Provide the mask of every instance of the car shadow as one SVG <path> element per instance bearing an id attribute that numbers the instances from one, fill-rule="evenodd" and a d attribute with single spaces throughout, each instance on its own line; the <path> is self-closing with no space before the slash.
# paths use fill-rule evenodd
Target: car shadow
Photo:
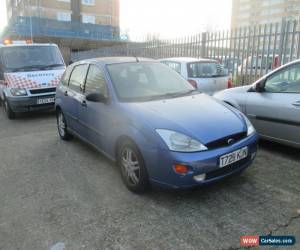
<path id="1" fill-rule="evenodd" d="M 18 113 L 15 119 L 16 121 L 33 120 L 38 120 L 48 118 L 54 118 L 55 116 L 55 111 L 53 110 L 49 111 L 38 111 L 22 113 Z"/>
<path id="2" fill-rule="evenodd" d="M 279 155 L 286 157 L 288 157 L 294 160 L 300 160 L 300 149 L 285 145 L 274 142 L 269 141 L 262 139 L 260 139 L 259 145 L 261 149 L 263 149 L 269 152 L 274 154 Z"/>

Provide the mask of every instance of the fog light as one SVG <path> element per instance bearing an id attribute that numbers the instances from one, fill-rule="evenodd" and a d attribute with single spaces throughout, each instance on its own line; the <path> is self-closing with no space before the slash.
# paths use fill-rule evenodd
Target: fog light
<path id="1" fill-rule="evenodd" d="M 192 177 L 197 181 L 201 181 L 205 180 L 206 176 L 206 174 L 203 174 L 199 175 Z"/>
<path id="2" fill-rule="evenodd" d="M 188 173 L 188 167 L 184 165 L 178 164 L 177 164 L 173 166 L 173 170 L 178 174 L 184 174 Z"/>
<path id="3" fill-rule="evenodd" d="M 256 152 L 255 152 L 251 154 L 251 160 L 255 160 L 254 159 L 256 156 Z"/>

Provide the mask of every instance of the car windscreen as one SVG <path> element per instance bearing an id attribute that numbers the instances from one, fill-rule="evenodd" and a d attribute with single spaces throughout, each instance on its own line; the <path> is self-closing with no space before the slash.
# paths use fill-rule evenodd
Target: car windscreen
<path id="1" fill-rule="evenodd" d="M 196 90 L 184 79 L 176 72 L 164 64 L 153 62 L 137 62 L 135 63 L 125 63 L 108 65 L 107 68 L 118 97 L 122 101 L 134 102 L 135 101 L 143 101 L 159 99 L 171 98 L 192 93 Z"/>
<path id="2" fill-rule="evenodd" d="M 220 64 L 216 62 L 193 62 L 187 64 L 188 77 L 191 78 L 206 78 L 219 77 L 223 77 L 228 75 L 228 70 L 227 70 Z"/>
<path id="3" fill-rule="evenodd" d="M 1 49 L 1 63 L 5 71 L 8 72 L 22 71 L 41 70 L 51 68 L 64 66 L 63 60 L 58 48 L 54 46 L 16 46 L 14 47 L 7 47 Z"/>

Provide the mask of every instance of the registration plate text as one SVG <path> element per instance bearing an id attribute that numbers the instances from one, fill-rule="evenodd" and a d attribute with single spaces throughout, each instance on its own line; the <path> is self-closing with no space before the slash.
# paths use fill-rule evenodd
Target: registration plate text
<path id="1" fill-rule="evenodd" d="M 229 165 L 236 162 L 241 160 L 247 157 L 248 155 L 248 147 L 243 147 L 245 148 L 240 149 L 225 155 L 221 156 L 220 159 L 219 167 L 221 168 Z"/>

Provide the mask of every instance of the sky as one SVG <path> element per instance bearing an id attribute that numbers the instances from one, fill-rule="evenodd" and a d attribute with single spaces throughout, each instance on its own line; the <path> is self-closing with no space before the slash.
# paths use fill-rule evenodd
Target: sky
<path id="1" fill-rule="evenodd" d="M 148 34 L 154 34 L 159 35 L 160 38 L 174 38 L 182 36 L 195 34 L 208 29 L 220 30 L 225 29 L 229 29 L 231 16 L 231 0 L 120 0 L 120 23 L 122 32 L 128 33 L 131 39 L 135 40 L 144 38 Z M 0 0 L 0 31 L 6 26 L 6 13 L 5 0 Z"/>
<path id="2" fill-rule="evenodd" d="M 148 33 L 158 33 L 163 38 L 171 38 L 198 33 L 206 29 L 230 29 L 231 13 L 231 0 L 120 0 L 121 7 L 120 20 L 122 30 L 128 30 L 129 34 L 132 38 L 137 37 L 144 36 Z"/>

